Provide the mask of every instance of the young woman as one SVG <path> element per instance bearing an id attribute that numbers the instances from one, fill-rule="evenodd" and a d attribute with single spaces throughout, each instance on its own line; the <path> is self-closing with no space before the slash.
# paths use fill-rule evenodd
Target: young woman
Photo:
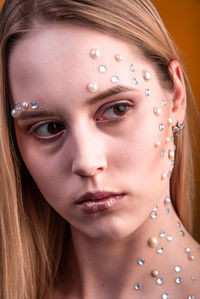
<path id="1" fill-rule="evenodd" d="M 1 12 L 0 35 L 1 48 L 0 155 L 0 219 L 1 235 L 0 260 L 1 298 L 9 299 L 18 298 L 93 299 L 168 298 L 185 299 L 200 298 L 200 247 L 188 232 L 193 233 L 192 206 L 199 193 L 195 193 L 193 136 L 198 125 L 197 110 L 190 86 L 176 49 L 152 3 L 147 0 L 79 0 L 6 0 Z"/>

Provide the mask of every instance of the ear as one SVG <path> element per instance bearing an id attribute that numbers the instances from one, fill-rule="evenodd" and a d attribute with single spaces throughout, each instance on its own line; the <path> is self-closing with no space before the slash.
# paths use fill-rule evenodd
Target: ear
<path id="1" fill-rule="evenodd" d="M 182 71 L 180 65 L 177 61 L 173 60 L 170 64 L 168 69 L 171 74 L 174 84 L 174 89 L 171 95 L 172 95 L 172 106 L 171 115 L 175 123 L 184 121 L 186 110 L 186 92 L 184 80 Z"/>

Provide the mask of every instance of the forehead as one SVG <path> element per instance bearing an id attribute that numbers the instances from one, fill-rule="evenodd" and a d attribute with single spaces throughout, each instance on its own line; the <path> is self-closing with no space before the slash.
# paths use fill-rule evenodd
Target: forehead
<path id="1" fill-rule="evenodd" d="M 66 92 L 66 87 L 74 93 L 80 92 L 87 97 L 88 93 L 86 87 L 91 82 L 97 82 L 101 90 L 112 87 L 111 76 L 117 76 L 120 80 L 120 84 L 131 85 L 133 76 L 129 67 L 134 64 L 140 77 L 143 70 L 152 69 L 152 65 L 141 55 L 137 49 L 120 40 L 114 38 L 109 35 L 84 27 L 68 24 L 42 24 L 34 26 L 34 29 L 18 42 L 11 53 L 9 64 L 9 75 L 11 83 L 11 89 L 14 97 L 27 97 L 30 93 L 33 98 L 40 97 L 49 90 L 52 95 L 52 86 L 54 86 L 54 92 L 61 96 Z M 91 57 L 91 49 L 97 49 L 101 52 L 97 60 Z M 102 65 L 106 67 L 106 73 L 102 74 L 98 69 Z M 123 57 L 122 61 L 116 61 L 116 55 L 120 55 Z"/>

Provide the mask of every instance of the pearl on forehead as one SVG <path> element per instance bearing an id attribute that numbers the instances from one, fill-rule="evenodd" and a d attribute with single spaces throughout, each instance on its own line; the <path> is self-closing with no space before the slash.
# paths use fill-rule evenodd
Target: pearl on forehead
<path id="1" fill-rule="evenodd" d="M 115 54 L 115 59 L 117 62 L 121 62 L 123 60 L 123 56 L 118 54 L 116 56 Z"/>
<path id="2" fill-rule="evenodd" d="M 96 49 L 92 49 L 90 53 L 90 56 L 94 59 L 98 59 L 100 56 L 100 50 Z"/>
<path id="3" fill-rule="evenodd" d="M 90 82 L 92 83 L 89 83 L 88 87 L 88 91 L 92 93 L 97 92 L 98 88 L 98 84 L 94 82 Z"/>
<path id="4" fill-rule="evenodd" d="M 143 71 L 143 74 L 142 72 L 144 80 L 148 80 L 147 81 L 151 79 L 151 74 L 147 71 Z"/>

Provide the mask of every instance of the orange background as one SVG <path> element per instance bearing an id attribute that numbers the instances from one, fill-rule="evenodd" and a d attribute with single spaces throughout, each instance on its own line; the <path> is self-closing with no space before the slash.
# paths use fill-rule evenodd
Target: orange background
<path id="1" fill-rule="evenodd" d="M 168 0 L 152 0 L 159 12 L 168 30 L 171 34 L 181 51 L 183 57 L 185 61 L 194 93 L 196 97 L 199 108 L 200 108 L 200 87 L 199 87 L 200 55 L 200 0 L 174 0 L 169 2 Z M 2 5 L 4 1 L 0 0 L 0 5 Z"/>

